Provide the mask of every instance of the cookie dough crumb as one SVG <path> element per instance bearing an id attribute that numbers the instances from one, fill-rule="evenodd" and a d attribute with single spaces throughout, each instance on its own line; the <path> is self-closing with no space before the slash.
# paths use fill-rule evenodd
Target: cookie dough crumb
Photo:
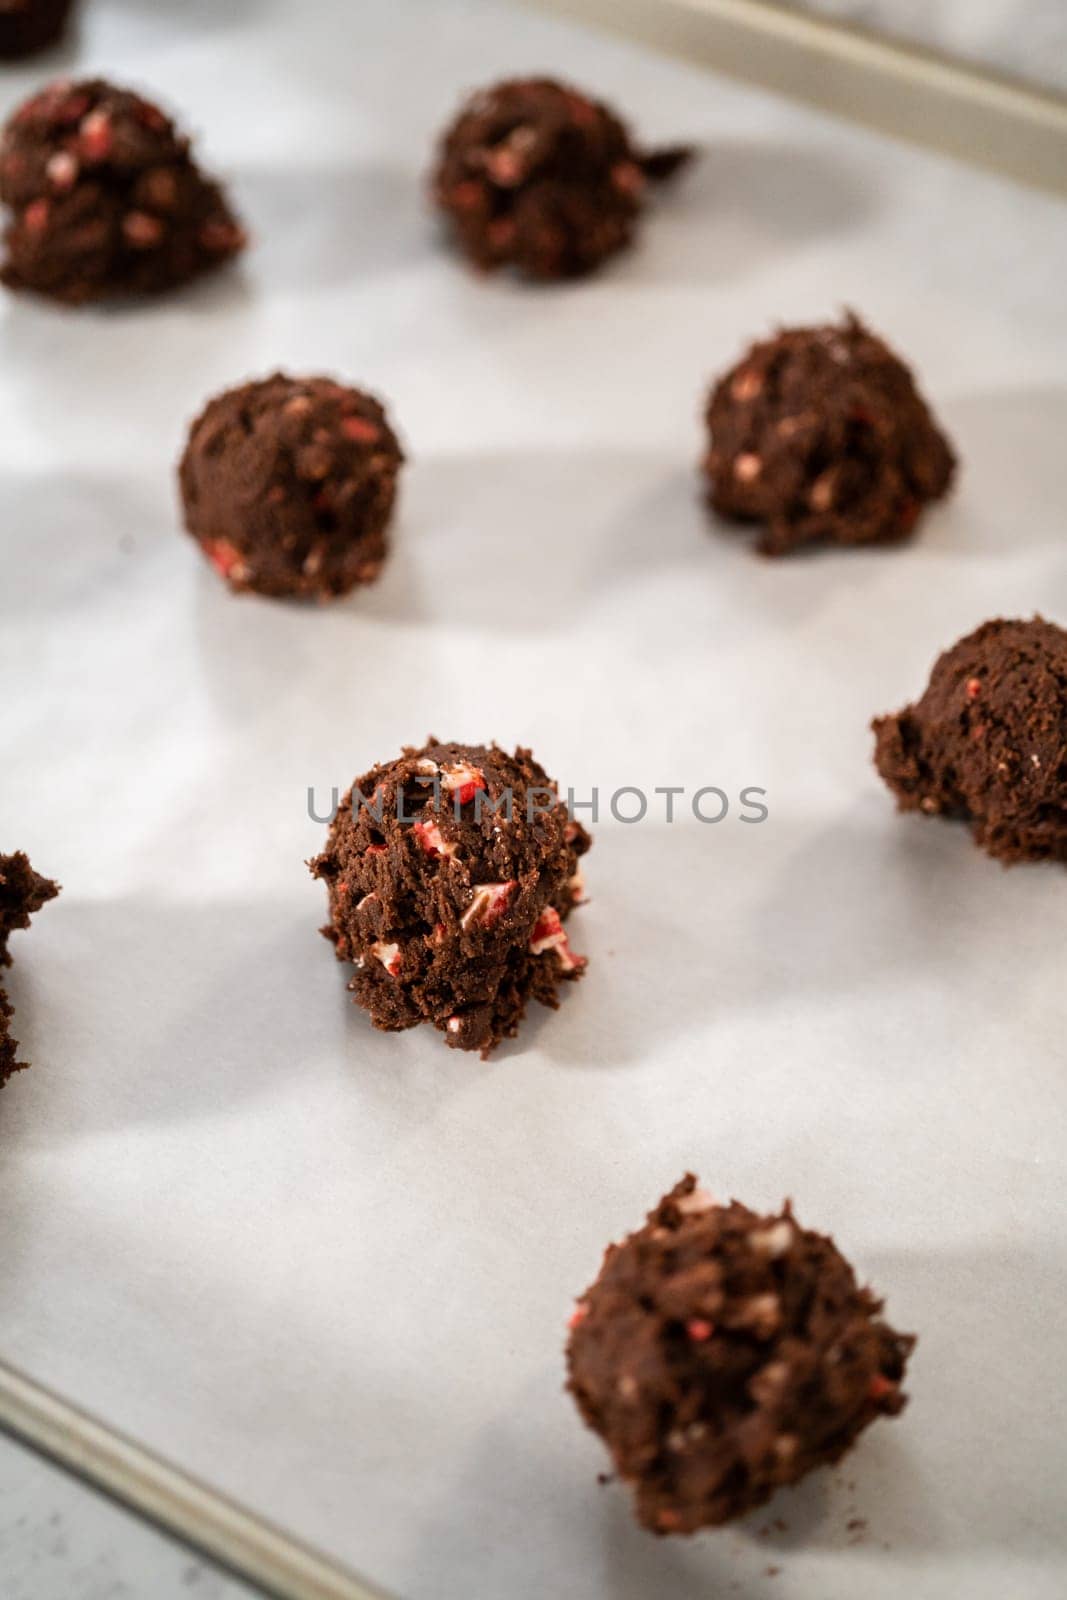
<path id="1" fill-rule="evenodd" d="M 60 892 L 59 886 L 34 871 L 25 853 L 17 852 L 10 855 L 0 855 L 0 969 L 12 965 L 8 944 L 12 932 L 29 928 L 31 916 Z M 16 1071 L 25 1068 L 28 1064 L 17 1060 L 17 1041 L 10 1036 L 9 1025 L 14 1013 L 4 989 L 0 986 L 0 1087 Z"/>
<path id="2" fill-rule="evenodd" d="M 394 1032 L 426 1021 L 442 1032 L 449 1046 L 489 1054 L 501 1040 L 514 1036 L 531 998 L 555 1009 L 562 984 L 581 977 L 587 961 L 573 951 L 563 925 L 577 901 L 572 885 L 579 857 L 591 846 L 588 832 L 570 821 L 553 783 L 527 749 L 510 756 L 498 747 L 441 743 L 432 737 L 422 749 L 406 748 L 399 759 L 373 768 L 357 780 L 341 803 L 324 852 L 308 865 L 328 887 L 330 922 L 323 930 L 340 960 L 356 967 L 349 988 L 377 1028 Z"/>
<path id="3" fill-rule="evenodd" d="M 1040 860 L 1067 862 L 1067 631 L 1037 615 L 1029 621 L 994 619 L 955 644 L 936 661 L 923 697 L 897 714 L 874 719 L 875 765 L 903 810 L 968 821 L 977 845 L 1006 864 Z"/>
<path id="4" fill-rule="evenodd" d="M 912 373 L 885 343 L 850 313 L 840 325 L 788 329 L 756 345 L 714 386 L 706 411 L 711 443 L 704 464 L 711 507 L 724 518 L 763 525 L 759 549 L 767 555 L 781 555 L 812 544 L 856 545 L 900 541 L 911 535 L 924 505 L 947 494 L 955 471 L 955 453 L 916 388 Z"/>
<path id="5" fill-rule="evenodd" d="M 72 0 L 0 0 L 0 59 L 21 59 L 48 49 L 59 40 L 65 30 L 72 7 Z"/>
<path id="6" fill-rule="evenodd" d="M 625 125 L 609 108 L 581 92 L 550 79 L 534 78 L 503 81 L 470 98 L 442 139 L 433 186 L 434 199 L 466 258 L 481 271 L 512 267 L 535 280 L 563 279 L 588 274 L 630 243 L 650 184 L 670 177 L 690 158 L 691 150 L 681 147 L 643 153 L 635 146 Z"/>
<path id="7" fill-rule="evenodd" d="M 644 1227 L 607 1251 L 598 1278 L 577 1302 L 567 1348 L 570 1390 L 585 1421 L 605 1441 L 619 1475 L 634 1490 L 636 1520 L 658 1534 L 687 1533 L 729 1521 L 762 1505 L 781 1486 L 795 1483 L 814 1467 L 838 1460 L 875 1417 L 897 1415 L 906 1403 L 901 1387 L 914 1338 L 898 1334 L 880 1319 L 881 1302 L 857 1280 L 831 1239 L 801 1228 L 788 1203 L 779 1215 L 761 1216 L 736 1202 L 693 1204 L 697 1181 L 689 1174 L 652 1210 Z"/>
<path id="8" fill-rule="evenodd" d="M 123 295 L 146 295 L 165 291 L 225 262 L 245 247 L 245 236 L 219 185 L 202 174 L 191 157 L 189 142 L 160 108 L 141 96 L 100 79 L 56 82 L 24 103 L 7 123 L 0 144 L 0 198 L 13 214 L 5 233 L 6 255 L 1 276 L 9 288 L 29 290 L 71 304 Z"/>
<path id="9" fill-rule="evenodd" d="M 213 399 L 192 426 L 179 471 L 186 526 L 210 562 L 234 591 L 250 590 L 266 596 L 333 599 L 377 578 L 387 553 L 387 535 L 403 453 L 382 406 L 373 396 L 322 377 L 292 378 L 280 373 L 227 391 Z"/>

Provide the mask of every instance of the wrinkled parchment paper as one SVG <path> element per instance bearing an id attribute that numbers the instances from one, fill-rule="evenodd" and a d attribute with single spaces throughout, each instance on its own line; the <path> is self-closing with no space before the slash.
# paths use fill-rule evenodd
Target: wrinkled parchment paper
<path id="1" fill-rule="evenodd" d="M 0 309 L 0 840 L 65 885 L 15 950 L 16 1031 L 36 1065 L 0 1096 L 0 1349 L 6 1357 L 410 1600 L 641 1600 L 721 1594 L 826 1600 L 1060 1595 L 1063 1581 L 1064 953 L 1067 883 L 1055 868 L 1001 870 L 951 826 L 898 817 L 870 767 L 869 717 L 916 695 L 937 652 L 988 615 L 1043 613 L 1066 622 L 1067 232 L 1062 205 L 598 35 L 485 1 L 97 2 L 65 64 L 144 85 L 181 109 L 257 235 L 245 268 L 150 308 L 72 314 L 6 296 Z M 561 1391 L 563 1321 L 601 1256 L 688 1167 L 719 1195 L 770 1207 L 790 1193 L 803 1222 L 833 1233 L 903 1328 L 920 1332 L 905 1418 L 873 1429 L 855 1455 L 738 1528 L 687 1542 L 654 1541 L 630 1525 L 624 1492 L 596 1484 L 606 1458 Z M 317 934 L 325 899 L 302 865 L 323 840 L 306 801 L 428 734 L 529 744 L 561 782 L 604 804 L 573 936 L 589 976 L 489 1064 L 447 1050 L 433 1031 L 379 1036 L 346 1001 L 343 972 Z M 907 549 L 765 563 L 739 534 L 709 528 L 698 498 L 699 410 L 709 377 L 777 321 L 820 319 L 855 304 L 915 362 L 965 461 L 957 494 Z M 386 396 L 410 454 L 393 558 L 376 589 L 323 611 L 230 597 L 178 530 L 171 471 L 189 418 L 216 389 L 277 367 L 338 372 Z M 469 277 L 441 247 L 421 187 L 433 137 L 464 91 L 505 72 L 556 70 L 618 102 L 648 140 L 696 139 L 706 155 L 650 215 L 639 249 L 594 282 L 547 291 Z M 766 823 L 675 821 L 615 822 L 605 802 L 622 785 L 767 789 Z M 5 113 L 42 75 L 28 67 L 0 79 Z"/>

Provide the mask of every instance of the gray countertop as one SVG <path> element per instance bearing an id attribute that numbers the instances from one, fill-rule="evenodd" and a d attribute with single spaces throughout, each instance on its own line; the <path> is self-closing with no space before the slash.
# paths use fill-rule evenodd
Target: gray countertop
<path id="1" fill-rule="evenodd" d="M 151 1600 L 252 1600 L 252 1590 L 223 1575 L 190 1552 L 0 1434 L 0 1566 L 3 1600 Z"/>

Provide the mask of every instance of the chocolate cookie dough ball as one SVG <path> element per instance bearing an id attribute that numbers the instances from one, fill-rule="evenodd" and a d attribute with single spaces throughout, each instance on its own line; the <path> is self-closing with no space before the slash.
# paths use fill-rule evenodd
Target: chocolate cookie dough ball
<path id="1" fill-rule="evenodd" d="M 1067 863 L 1067 631 L 1036 616 L 1033 620 L 991 620 L 940 656 L 921 700 L 896 714 L 874 720 L 876 768 L 897 798 L 899 809 L 966 820 L 978 845 L 1006 863 L 1047 859 Z"/>
<path id="2" fill-rule="evenodd" d="M 59 886 L 35 872 L 24 852 L 17 852 L 7 855 L 0 854 L 0 970 L 12 963 L 7 944 L 12 932 L 29 928 L 31 916 L 60 892 Z M 16 1072 L 28 1065 L 17 1060 L 18 1042 L 9 1035 L 9 1024 L 14 1014 L 4 989 L 0 986 L 0 1087 Z"/>
<path id="3" fill-rule="evenodd" d="M 947 493 L 956 466 L 953 451 L 917 390 L 911 372 L 886 345 L 851 314 L 840 326 L 789 329 L 756 346 L 714 386 L 706 412 L 711 444 L 704 463 L 711 506 L 724 517 L 764 525 L 759 547 L 764 554 L 780 555 L 817 542 L 852 545 L 899 541 L 911 534 L 923 506 Z"/>
<path id="4" fill-rule="evenodd" d="M 650 182 L 671 176 L 691 154 L 682 147 L 644 154 L 635 147 L 625 126 L 607 106 L 550 79 L 517 79 L 500 83 L 472 97 L 443 137 L 433 187 L 436 204 L 449 221 L 460 248 L 476 268 L 486 270 L 510 266 L 537 280 L 561 279 L 586 274 L 630 243 Z"/>
<path id="5" fill-rule="evenodd" d="M 448 1045 L 488 1054 L 502 1039 L 514 1036 L 530 998 L 555 1009 L 561 984 L 581 976 L 587 961 L 572 951 L 563 923 L 584 896 L 578 858 L 590 847 L 589 835 L 568 814 L 552 782 L 526 749 L 509 756 L 500 748 L 431 741 L 422 749 L 406 748 L 400 759 L 375 767 L 356 782 L 341 804 L 324 852 L 309 865 L 329 890 L 330 925 L 323 930 L 341 960 L 357 967 L 349 987 L 377 1028 L 399 1031 L 427 1021 L 443 1032 Z"/>
<path id="6" fill-rule="evenodd" d="M 585 1421 L 606 1442 L 619 1476 L 633 1488 L 638 1522 L 657 1533 L 688 1533 L 745 1514 L 817 1466 L 838 1460 L 875 1417 L 896 1415 L 906 1402 L 900 1387 L 914 1341 L 880 1321 L 881 1303 L 856 1277 L 830 1238 L 801 1228 L 787 1203 L 780 1215 L 761 1216 L 736 1202 L 718 1206 L 688 1174 L 652 1211 L 644 1227 L 607 1251 L 598 1278 L 576 1304 L 567 1351 L 570 1390 Z"/>
<path id="7" fill-rule="evenodd" d="M 4 236 L 7 252 L 1 275 L 8 287 L 33 291 L 72 304 L 126 294 L 150 294 L 167 290 L 223 263 L 244 247 L 245 237 L 218 185 L 201 174 L 191 157 L 189 142 L 158 107 L 136 94 L 98 80 L 55 83 L 24 104 L 6 125 L 0 145 L 0 198 L 13 214 Z"/>
<path id="8" fill-rule="evenodd" d="M 58 41 L 65 29 L 72 6 L 72 0 L 0 0 L 0 59 L 16 59 L 26 57 L 49 48 Z"/>
<path id="9" fill-rule="evenodd" d="M 294 379 L 280 373 L 217 395 L 193 424 L 180 467 L 180 483 L 187 529 L 234 591 L 253 590 L 264 595 L 331 599 L 376 579 L 387 553 L 386 531 L 394 503 L 402 452 L 382 406 L 373 396 L 322 377 Z"/>

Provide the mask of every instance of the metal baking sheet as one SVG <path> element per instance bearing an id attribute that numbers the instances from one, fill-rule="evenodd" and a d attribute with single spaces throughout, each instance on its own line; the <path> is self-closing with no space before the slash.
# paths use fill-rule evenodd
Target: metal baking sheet
<path id="1" fill-rule="evenodd" d="M 98 0 L 67 63 L 154 88 L 182 109 L 249 218 L 258 242 L 243 271 L 147 309 L 69 314 L 8 297 L 0 308 L 0 616 L 2 836 L 66 886 L 18 949 L 10 989 L 33 1068 L 0 1095 L 0 1353 L 30 1374 L 404 1600 L 563 1594 L 578 1600 L 769 1593 L 802 1600 L 1062 1593 L 1064 1441 L 1059 1316 L 1064 1265 L 1063 875 L 1051 869 L 1000 870 L 956 828 L 898 818 L 870 768 L 869 716 L 917 693 L 936 651 L 992 613 L 1067 616 L 1062 517 L 1067 406 L 1063 204 L 583 29 L 499 4 L 386 0 L 343 12 L 322 0 L 165 6 Z M 640 1534 L 561 1389 L 563 1320 L 601 1255 L 687 1167 L 721 1195 L 769 1206 L 792 1194 L 802 1220 L 832 1232 L 919 1342 L 907 1415 L 747 1524 L 681 1544 Z M 324 899 L 302 866 L 323 838 L 306 801 L 426 732 L 531 745 L 555 776 L 603 805 L 574 943 L 591 958 L 586 980 L 488 1065 L 447 1051 L 436 1034 L 376 1035 L 349 1003 L 319 926 Z M 698 499 L 699 407 L 708 378 L 774 322 L 822 318 L 853 303 L 913 358 L 965 461 L 957 494 L 907 549 L 760 562 L 743 536 L 709 527 Z M 387 396 L 410 453 L 393 558 L 374 591 L 324 611 L 229 598 L 177 530 L 172 471 L 187 420 L 214 389 L 275 366 L 343 373 Z M 705 157 L 651 215 L 638 250 L 595 281 L 551 291 L 469 278 L 441 248 L 421 188 L 433 136 L 467 87 L 525 69 L 563 72 L 619 103 L 648 140 L 694 138 Z M 722 824 L 666 823 L 657 786 L 722 787 L 734 803 Z M 622 785 L 653 796 L 645 822 L 620 824 L 607 804 Z M 768 821 L 744 827 L 734 798 L 749 784 L 768 790 Z M 41 77 L 28 69 L 2 78 L 5 111 Z"/>
<path id="2" fill-rule="evenodd" d="M 812 14 L 776 0 L 534 0 L 545 9 L 594 21 L 766 89 L 773 89 L 884 133 L 947 153 L 1024 182 L 1067 195 L 1067 96 L 876 32 L 874 14 L 864 17 L 867 27 Z M 977 5 L 966 12 L 976 29 L 981 21 Z"/>

